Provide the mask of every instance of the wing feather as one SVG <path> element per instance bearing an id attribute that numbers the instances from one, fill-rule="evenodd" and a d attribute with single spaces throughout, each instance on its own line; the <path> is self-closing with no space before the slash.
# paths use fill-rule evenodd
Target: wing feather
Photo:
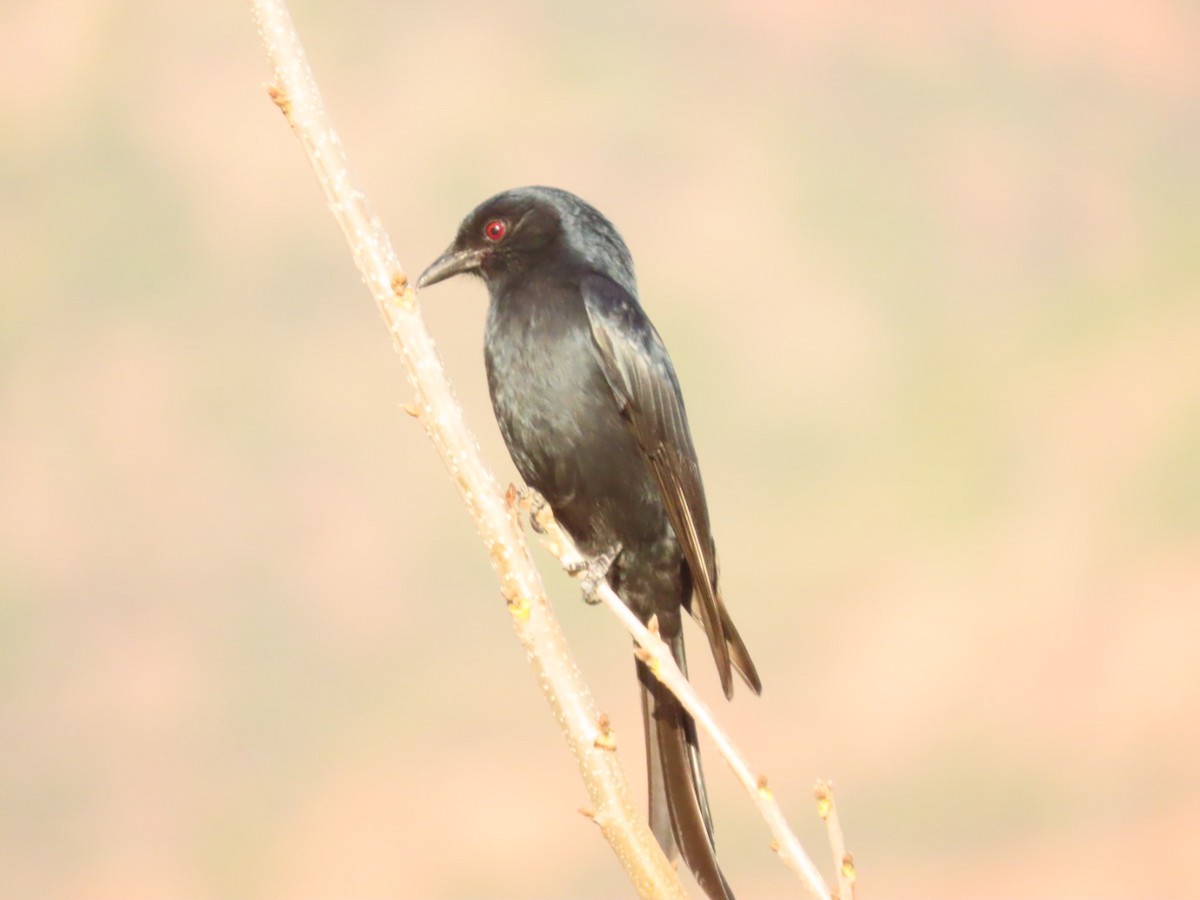
<path id="1" fill-rule="evenodd" d="M 689 567 L 700 608 L 692 610 L 706 633 L 726 696 L 732 693 L 731 665 L 728 640 L 744 655 L 745 650 L 724 609 L 718 589 L 715 552 L 701 478 L 676 377 L 660 337 L 633 297 L 621 286 L 603 276 L 591 275 L 582 279 L 582 291 L 598 359 L 627 424 L 642 451 L 657 482 L 667 514 Z M 757 676 L 748 657 L 737 660 L 739 670 L 756 690 Z"/>

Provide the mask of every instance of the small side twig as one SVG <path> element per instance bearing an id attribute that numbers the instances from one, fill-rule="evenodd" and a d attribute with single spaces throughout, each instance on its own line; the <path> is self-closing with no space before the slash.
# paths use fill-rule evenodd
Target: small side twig
<path id="1" fill-rule="evenodd" d="M 812 896 L 818 900 L 831 900 L 830 894 L 820 874 L 789 827 L 764 775 L 757 777 L 677 666 L 666 643 L 658 636 L 655 620 L 648 627 L 624 604 L 608 584 L 602 581 L 594 587 L 593 595 L 609 609 L 632 635 L 639 646 L 636 653 L 658 679 L 666 685 L 692 715 L 696 722 L 710 737 L 759 810 L 774 838 L 772 846 L 786 865 L 795 871 Z M 534 510 L 536 526 L 546 547 L 570 573 L 585 571 L 585 561 L 570 537 L 556 522 L 548 505 L 540 502 Z M 851 900 L 844 892 L 842 900 Z"/>
<path id="2" fill-rule="evenodd" d="M 847 851 L 834 800 L 832 783 L 827 781 L 818 781 L 814 788 L 814 795 L 817 802 L 818 813 L 825 823 L 828 837 L 835 865 L 840 900 L 854 900 L 856 889 L 856 870 L 852 854 Z"/>

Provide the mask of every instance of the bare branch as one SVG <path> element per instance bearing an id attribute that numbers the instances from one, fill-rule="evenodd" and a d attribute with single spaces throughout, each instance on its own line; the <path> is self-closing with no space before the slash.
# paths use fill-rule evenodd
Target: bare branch
<path id="1" fill-rule="evenodd" d="M 846 850 L 844 837 L 834 803 L 832 783 L 827 781 L 817 781 L 814 790 L 819 815 L 825 822 L 835 865 L 840 900 L 854 900 L 856 889 L 856 871 L 852 855 Z"/>
<path id="2" fill-rule="evenodd" d="M 605 748 L 611 738 L 571 657 L 529 553 L 519 521 L 486 465 L 468 428 L 418 308 L 417 297 L 395 255 L 389 239 L 350 174 L 344 149 L 330 124 L 284 0 L 250 0 L 254 16 L 276 78 L 268 90 L 296 134 L 318 178 L 331 209 L 348 242 L 360 272 L 375 299 L 407 369 L 417 400 L 406 409 L 419 419 L 447 467 L 481 533 L 517 633 L 544 694 L 562 728 L 582 774 L 592 806 L 588 814 L 598 824 L 642 898 L 684 898 L 683 886 L 635 809 L 616 754 Z"/>
<path id="3" fill-rule="evenodd" d="M 658 634 L 655 619 L 646 627 L 620 599 L 607 583 L 603 581 L 593 587 L 592 592 L 621 622 L 640 645 L 637 654 L 655 676 L 669 688 L 712 740 L 760 811 L 775 839 L 771 845 L 787 865 L 795 871 L 811 894 L 818 900 L 830 900 L 829 891 L 816 868 L 789 827 L 764 776 L 756 776 L 677 666 L 669 648 Z M 570 537 L 556 522 L 548 504 L 535 504 L 535 516 L 544 544 L 569 572 L 582 573 L 584 560 Z M 843 889 L 842 900 L 852 900 L 852 896 Z M 839 865 L 839 885 L 842 881 L 843 865 Z M 838 853 L 840 861 L 844 853 L 844 845 Z"/>

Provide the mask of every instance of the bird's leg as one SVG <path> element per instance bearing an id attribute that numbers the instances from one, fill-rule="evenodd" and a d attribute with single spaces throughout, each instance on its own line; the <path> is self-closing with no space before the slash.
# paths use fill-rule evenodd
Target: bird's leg
<path id="1" fill-rule="evenodd" d="M 604 582 L 612 565 L 622 548 L 619 542 L 607 551 L 590 560 L 566 566 L 568 573 L 574 577 L 581 577 L 581 588 L 585 602 L 590 605 L 595 605 L 601 602 L 598 592 L 600 585 Z"/>
<path id="2" fill-rule="evenodd" d="M 540 535 L 571 577 L 581 578 L 581 587 L 585 600 L 590 606 L 600 603 L 598 590 L 622 548 L 619 543 L 600 555 L 589 560 L 584 558 L 575 547 L 570 538 L 553 517 L 553 512 L 545 498 L 534 488 L 526 486 L 516 490 L 519 503 L 529 511 L 531 527 Z"/>

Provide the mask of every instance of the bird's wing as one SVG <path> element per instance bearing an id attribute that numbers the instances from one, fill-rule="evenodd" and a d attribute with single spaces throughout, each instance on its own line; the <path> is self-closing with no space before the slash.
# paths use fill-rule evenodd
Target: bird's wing
<path id="1" fill-rule="evenodd" d="M 626 423 L 642 451 L 658 483 L 667 514 L 688 563 L 699 604 L 698 616 L 712 649 L 724 692 L 730 697 L 732 686 L 728 638 L 740 644 L 718 592 L 715 550 L 697 459 L 691 440 L 677 379 L 661 338 L 635 299 L 622 287 L 604 276 L 588 275 L 582 280 L 581 287 L 597 357 Z"/>

